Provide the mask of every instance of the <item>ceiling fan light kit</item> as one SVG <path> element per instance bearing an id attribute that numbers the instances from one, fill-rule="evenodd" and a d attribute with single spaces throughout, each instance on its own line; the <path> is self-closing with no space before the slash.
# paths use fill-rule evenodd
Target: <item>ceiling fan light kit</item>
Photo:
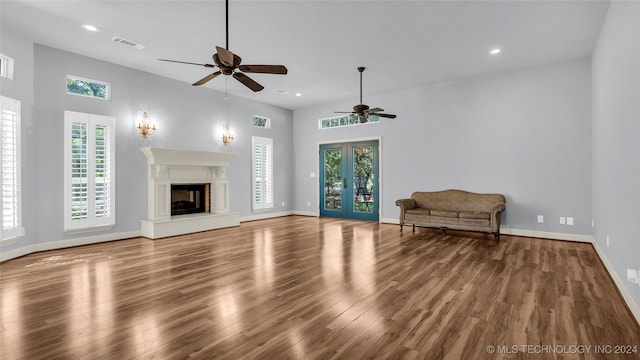
<path id="1" fill-rule="evenodd" d="M 228 27 L 229 23 L 228 18 L 228 0 L 225 1 L 226 17 L 226 48 L 216 46 L 216 52 L 212 57 L 214 64 L 204 64 L 180 61 L 175 60 L 159 59 L 161 61 L 203 66 L 207 68 L 216 68 L 220 69 L 206 76 L 192 84 L 194 86 L 200 86 L 221 75 L 231 76 L 253 91 L 256 92 L 263 90 L 263 86 L 245 74 L 246 73 L 275 74 L 282 75 L 286 75 L 288 71 L 284 65 L 241 65 L 242 58 L 229 50 L 228 41 L 229 36 Z"/>
<path id="2" fill-rule="evenodd" d="M 368 116 L 375 116 L 387 118 L 396 118 L 396 114 L 391 114 L 381 113 L 385 110 L 375 107 L 371 108 L 367 105 L 363 104 L 362 99 L 362 74 L 366 67 L 358 67 L 357 69 L 360 74 L 360 103 L 354 106 L 352 112 L 337 111 L 334 113 L 345 113 L 354 114 L 358 116 L 360 123 L 365 123 L 369 122 Z"/>

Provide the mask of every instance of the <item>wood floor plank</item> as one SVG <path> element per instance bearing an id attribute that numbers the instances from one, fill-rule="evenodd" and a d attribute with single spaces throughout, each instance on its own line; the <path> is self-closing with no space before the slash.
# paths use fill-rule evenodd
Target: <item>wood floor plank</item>
<path id="1" fill-rule="evenodd" d="M 640 347 L 640 327 L 635 322 L 591 245 L 503 235 L 499 243 L 486 234 L 451 231 L 445 236 L 438 230 L 420 228 L 401 234 L 397 225 L 335 219 L 291 216 L 243 223 L 237 227 L 154 240 L 138 238 L 37 253 L 0 263 L 0 358 L 5 359 L 492 359 L 640 359 L 638 352 L 616 357 L 600 353 L 527 353 L 527 346 L 588 345 L 630 345 Z"/>

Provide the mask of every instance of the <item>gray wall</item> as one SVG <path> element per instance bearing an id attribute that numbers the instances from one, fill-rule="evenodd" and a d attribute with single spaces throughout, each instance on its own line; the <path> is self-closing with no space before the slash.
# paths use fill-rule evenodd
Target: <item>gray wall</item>
<path id="1" fill-rule="evenodd" d="M 275 213 L 291 211 L 293 202 L 293 184 L 292 111 L 232 96 L 226 101 L 223 93 L 181 82 L 33 43 L 17 35 L 10 38 L 20 43 L 19 52 L 4 41 L 1 52 L 18 58 L 20 68 L 32 66 L 33 70 L 26 84 L 34 84 L 22 90 L 2 89 L 2 93 L 23 100 L 23 108 L 33 108 L 33 113 L 23 113 L 23 131 L 27 137 L 23 144 L 27 168 L 23 176 L 23 193 L 28 194 L 23 211 L 29 236 L 13 245 L 1 248 L 3 252 L 32 244 L 56 241 L 79 237 L 140 231 L 140 220 L 147 217 L 146 199 L 147 173 L 146 161 L 139 148 L 143 146 L 167 147 L 211 151 L 230 151 L 238 154 L 227 173 L 230 183 L 230 211 L 240 212 L 241 218 L 257 215 L 251 212 L 251 135 L 272 137 L 274 141 L 274 184 Z M 116 225 L 112 230 L 72 236 L 63 233 L 63 127 L 65 110 L 110 115 L 116 117 Z M 112 84 L 112 100 L 108 101 L 66 94 L 65 83 L 67 74 L 108 82 Z M 136 117 L 141 110 L 148 110 L 159 129 L 157 134 L 152 136 L 149 143 L 141 142 L 135 131 Z M 223 146 L 219 137 L 224 123 L 228 123 L 237 138 L 231 146 Z M 251 125 L 252 114 L 271 117 L 272 129 L 257 128 Z M 9 34 L 3 29 L 3 38 Z"/>
<path id="2" fill-rule="evenodd" d="M 638 285 L 627 282 L 627 269 L 640 270 L 640 220 L 640 164 L 638 160 L 640 152 L 640 143 L 637 138 L 640 133 L 640 32 L 638 26 L 640 22 L 640 2 L 612 1 L 593 56 L 593 214 L 595 225 L 593 236 L 597 245 L 604 253 L 615 269 L 618 276 L 626 282 L 627 288 L 638 304 L 640 304 L 640 289 Z M 607 236 L 610 240 L 607 246 Z"/>
<path id="3" fill-rule="evenodd" d="M 34 79 L 33 65 L 34 61 L 33 55 L 34 51 L 33 43 L 19 34 L 3 27 L 0 32 L 0 53 L 13 58 L 15 62 L 14 75 L 13 79 L 0 78 L 0 93 L 5 96 L 16 99 L 21 101 L 21 125 L 22 161 L 21 166 L 23 182 L 22 200 L 23 204 L 23 224 L 25 228 L 25 236 L 14 244 L 2 247 L 0 251 L 7 251 L 34 243 L 35 237 L 36 220 L 33 211 L 28 210 L 35 208 L 35 194 L 29 184 L 35 177 L 35 149 L 29 144 L 33 144 L 33 113 L 34 97 L 33 93 Z"/>
<path id="4" fill-rule="evenodd" d="M 383 119 L 377 124 L 318 130 L 317 119 L 332 116 L 335 110 L 348 110 L 359 101 L 356 97 L 350 101 L 302 109 L 294 111 L 295 185 L 295 210 L 317 212 L 317 180 L 309 177 L 310 172 L 317 172 L 317 142 L 376 136 L 382 136 L 382 199 L 381 218 L 397 219 L 399 213 L 394 200 L 410 196 L 412 191 L 457 188 L 478 192 L 499 192 L 507 197 L 507 210 L 504 216 L 504 226 L 509 228 L 584 235 L 591 233 L 591 66 L 589 58 L 570 62 L 511 72 L 506 72 L 376 96 L 368 96 L 364 88 L 364 103 L 382 108 L 399 116 L 395 119 Z M 574 216 L 575 226 L 559 225 L 559 216 Z M 376 76 L 387 76 L 368 69 L 367 82 L 376 81 Z M 545 215 L 545 223 L 537 224 L 536 214 Z"/>

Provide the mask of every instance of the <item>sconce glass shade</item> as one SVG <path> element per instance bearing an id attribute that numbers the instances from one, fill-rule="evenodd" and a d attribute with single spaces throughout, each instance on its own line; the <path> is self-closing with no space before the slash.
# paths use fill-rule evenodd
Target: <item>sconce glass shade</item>
<path id="1" fill-rule="evenodd" d="M 234 138 L 234 136 L 231 132 L 227 125 L 226 124 L 223 128 L 222 141 L 225 146 L 233 142 Z"/>
<path id="2" fill-rule="evenodd" d="M 143 138 L 147 138 L 149 136 L 154 134 L 157 130 L 155 124 L 151 123 L 150 115 L 145 111 L 143 114 L 141 121 L 138 123 L 137 128 L 141 137 Z"/>

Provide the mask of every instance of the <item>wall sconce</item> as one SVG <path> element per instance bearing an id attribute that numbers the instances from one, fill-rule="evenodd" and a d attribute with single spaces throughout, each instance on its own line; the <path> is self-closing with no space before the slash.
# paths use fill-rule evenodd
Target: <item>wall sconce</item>
<path id="1" fill-rule="evenodd" d="M 225 146 L 232 143 L 234 139 L 234 135 L 231 132 L 227 125 L 224 125 L 223 128 L 222 141 Z"/>
<path id="2" fill-rule="evenodd" d="M 141 137 L 143 138 L 147 138 L 149 136 L 154 134 L 157 130 L 155 124 L 151 123 L 150 115 L 145 111 L 142 116 L 142 120 L 138 123 L 137 128 Z"/>

